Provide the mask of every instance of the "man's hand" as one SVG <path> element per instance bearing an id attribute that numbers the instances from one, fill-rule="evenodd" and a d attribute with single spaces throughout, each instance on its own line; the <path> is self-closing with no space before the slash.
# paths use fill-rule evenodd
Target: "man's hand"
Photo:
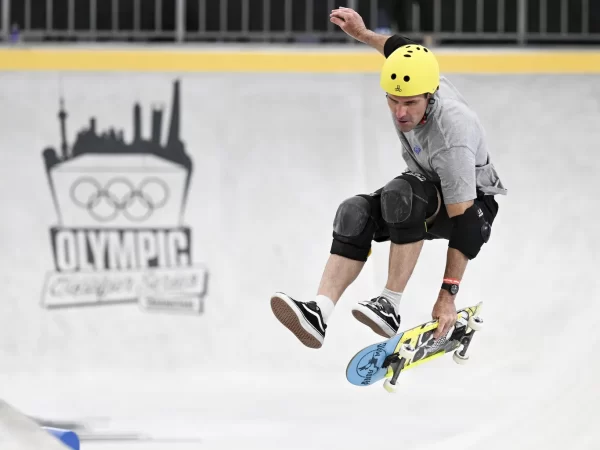
<path id="1" fill-rule="evenodd" d="M 362 18 L 357 12 L 350 8 L 340 7 L 340 8 L 332 10 L 330 17 L 330 21 L 340 27 L 347 34 L 357 40 L 372 47 L 380 53 L 385 56 L 384 48 L 385 44 L 389 37 L 385 35 L 375 33 L 372 31 L 367 29 Z"/>
<path id="2" fill-rule="evenodd" d="M 436 340 L 446 335 L 457 320 L 457 313 L 453 297 L 446 290 L 441 290 L 432 312 L 432 318 L 439 321 L 438 327 L 434 332 L 434 337 Z"/>
<path id="3" fill-rule="evenodd" d="M 361 16 L 357 12 L 350 8 L 340 7 L 341 8 L 332 10 L 330 17 L 330 21 L 340 27 L 345 33 L 359 41 L 364 42 L 364 37 L 367 33 L 367 29 Z"/>

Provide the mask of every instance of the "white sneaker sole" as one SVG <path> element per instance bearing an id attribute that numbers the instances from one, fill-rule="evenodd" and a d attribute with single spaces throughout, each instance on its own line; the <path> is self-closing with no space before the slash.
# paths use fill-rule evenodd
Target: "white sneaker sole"
<path id="1" fill-rule="evenodd" d="M 323 338 L 320 334 L 304 317 L 292 300 L 286 295 L 282 293 L 276 293 L 271 298 L 271 308 L 276 318 L 287 328 L 306 346 L 310 348 L 320 348 L 323 343 Z"/>
<path id="2" fill-rule="evenodd" d="M 368 308 L 361 305 L 359 305 L 352 309 L 352 316 L 360 322 L 369 327 L 377 334 L 386 338 L 391 338 L 397 334 L 396 330 L 392 329 L 389 325 L 376 314 Z"/>

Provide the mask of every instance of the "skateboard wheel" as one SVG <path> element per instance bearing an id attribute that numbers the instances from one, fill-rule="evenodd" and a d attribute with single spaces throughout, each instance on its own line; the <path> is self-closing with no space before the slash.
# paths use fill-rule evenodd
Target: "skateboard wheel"
<path id="1" fill-rule="evenodd" d="M 468 326 L 474 331 L 480 331 L 483 327 L 483 321 L 484 320 L 479 317 L 470 316 L 468 323 Z"/>
<path id="2" fill-rule="evenodd" d="M 462 356 L 461 357 L 460 351 L 462 351 L 462 347 L 461 347 L 453 353 L 453 359 L 457 364 L 464 365 L 468 363 L 469 357 L 468 355 Z"/>
<path id="3" fill-rule="evenodd" d="M 397 390 L 397 385 L 392 384 L 390 379 L 386 379 L 384 383 L 384 389 L 390 393 L 395 393 Z"/>
<path id="4" fill-rule="evenodd" d="M 405 358 L 405 360 L 412 360 L 416 353 L 416 350 L 409 344 L 403 344 L 401 348 L 400 347 L 399 355 L 401 358 Z"/>

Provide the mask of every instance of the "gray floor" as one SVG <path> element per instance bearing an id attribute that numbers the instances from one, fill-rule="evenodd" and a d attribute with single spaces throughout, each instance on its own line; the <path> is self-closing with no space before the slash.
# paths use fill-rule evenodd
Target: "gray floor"
<path id="1" fill-rule="evenodd" d="M 303 348 L 271 317 L 269 295 L 278 289 L 304 300 L 314 296 L 329 249 L 333 216 L 339 202 L 352 194 L 373 191 L 405 168 L 376 75 L 183 75 L 181 136 L 195 164 L 184 223 L 192 228 L 194 260 L 207 266 L 211 277 L 203 316 L 143 312 L 133 305 L 47 311 L 39 306 L 45 275 L 54 270 L 49 229 L 58 223 L 40 153 L 47 145 L 59 146 L 58 97 L 65 93 L 69 141 L 95 115 L 99 128 L 124 128 L 126 141 L 131 139 L 133 103 L 141 102 L 145 136 L 149 134 L 150 104 L 170 103 L 173 75 L 38 74 L 1 74 L 4 164 L 0 165 L 0 195 L 4 212 L 1 234 L 3 300 L 0 304 L 0 382 L 2 397 L 27 413 L 49 419 L 84 421 L 96 432 L 149 436 L 156 442 L 85 441 L 82 449 L 293 449 L 360 448 L 389 445 L 412 449 L 528 449 L 599 448 L 595 404 L 600 398 L 594 322 L 599 315 L 597 266 L 599 253 L 595 185 L 600 162 L 600 84 L 597 76 L 450 76 L 476 110 L 486 127 L 493 159 L 510 195 L 499 199 L 500 212 L 489 243 L 478 258 L 469 264 L 457 305 L 464 306 L 484 300 L 485 329 L 473 343 L 470 365 L 461 367 L 446 357 L 402 375 L 398 394 L 389 396 L 381 387 L 355 388 L 343 376 L 348 359 L 360 348 L 380 339 L 350 316 L 351 304 L 379 293 L 386 281 L 388 245 L 378 245 L 358 281 L 349 289 L 331 319 L 325 346 L 318 351 Z M 402 301 L 403 328 L 428 320 L 444 269 L 446 245 L 437 241 L 426 245 Z"/>

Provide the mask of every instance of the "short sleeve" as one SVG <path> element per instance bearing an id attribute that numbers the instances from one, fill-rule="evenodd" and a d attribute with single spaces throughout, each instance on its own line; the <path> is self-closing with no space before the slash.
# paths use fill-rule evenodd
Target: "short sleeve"
<path id="1" fill-rule="evenodd" d="M 434 170 L 440 178 L 442 193 L 445 204 L 453 204 L 472 200 L 476 198 L 476 173 L 475 154 L 470 148 L 463 146 L 454 147 L 443 149 L 432 155 L 431 163 Z"/>

